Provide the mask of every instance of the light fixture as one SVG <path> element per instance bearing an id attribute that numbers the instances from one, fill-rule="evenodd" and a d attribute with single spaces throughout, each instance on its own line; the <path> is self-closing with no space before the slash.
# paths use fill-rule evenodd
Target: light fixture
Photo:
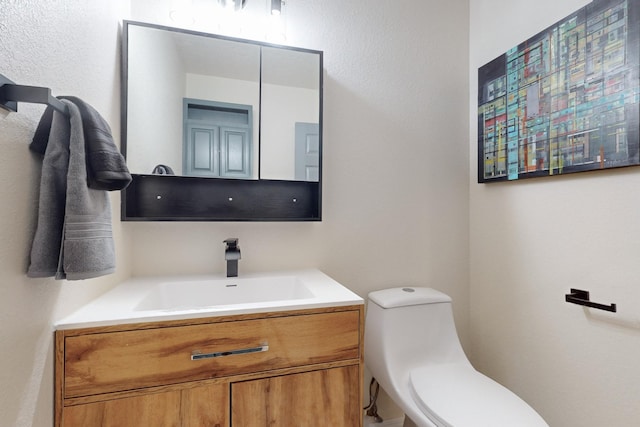
<path id="1" fill-rule="evenodd" d="M 222 7 L 230 9 L 236 11 L 238 11 L 244 8 L 246 3 L 246 0 L 218 0 L 218 2 Z"/>
<path id="2" fill-rule="evenodd" d="M 280 15 L 282 6 L 282 0 L 271 0 L 271 8 L 270 8 L 272 16 L 273 15 Z"/>

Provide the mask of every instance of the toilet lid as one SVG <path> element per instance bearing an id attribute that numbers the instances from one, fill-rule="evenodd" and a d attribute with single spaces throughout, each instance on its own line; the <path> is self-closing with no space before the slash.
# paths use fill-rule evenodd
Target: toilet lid
<path id="1" fill-rule="evenodd" d="M 516 395 L 501 385 L 478 372 L 469 365 L 455 364 L 442 364 L 422 367 L 412 371 L 410 375 L 411 390 L 414 400 L 425 414 L 440 427 L 549 427 L 544 421 L 532 408 Z"/>

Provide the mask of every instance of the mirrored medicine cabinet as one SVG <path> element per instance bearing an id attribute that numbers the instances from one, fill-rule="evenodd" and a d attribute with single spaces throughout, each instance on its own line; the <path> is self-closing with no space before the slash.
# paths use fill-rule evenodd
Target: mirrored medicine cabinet
<path id="1" fill-rule="evenodd" d="M 132 184 L 122 193 L 122 219 L 127 221 L 321 221 L 322 139 L 322 51 L 288 47 L 139 22 L 124 21 L 122 35 L 122 150 L 133 178 Z"/>

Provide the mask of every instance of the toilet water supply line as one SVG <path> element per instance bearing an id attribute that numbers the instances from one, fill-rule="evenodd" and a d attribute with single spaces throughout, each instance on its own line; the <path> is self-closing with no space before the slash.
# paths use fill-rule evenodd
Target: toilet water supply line
<path id="1" fill-rule="evenodd" d="M 366 415 L 373 417 L 375 422 L 380 424 L 384 420 L 378 415 L 377 410 L 377 406 L 376 402 L 378 397 L 379 391 L 379 384 L 376 379 L 372 377 L 369 387 L 369 398 L 370 400 L 368 405 L 363 409 L 366 411 Z M 373 387 L 376 390 L 372 391 Z"/>

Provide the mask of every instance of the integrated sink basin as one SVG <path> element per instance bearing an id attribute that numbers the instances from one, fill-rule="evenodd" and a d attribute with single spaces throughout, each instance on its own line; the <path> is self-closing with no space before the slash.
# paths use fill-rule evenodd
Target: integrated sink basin
<path id="1" fill-rule="evenodd" d="M 167 311 L 204 308 L 244 304 L 250 304 L 313 298 L 314 295 L 297 276 L 276 276 L 274 277 L 230 278 L 200 280 L 163 282 L 153 287 L 134 309 L 138 311 L 159 310 Z"/>
<path id="2" fill-rule="evenodd" d="M 243 274 L 235 278 L 228 278 L 222 275 L 141 277 L 128 279 L 66 317 L 56 322 L 55 329 L 66 329 L 168 320 L 175 320 L 232 315 L 284 311 L 364 304 L 363 299 L 319 270 L 304 270 Z"/>

